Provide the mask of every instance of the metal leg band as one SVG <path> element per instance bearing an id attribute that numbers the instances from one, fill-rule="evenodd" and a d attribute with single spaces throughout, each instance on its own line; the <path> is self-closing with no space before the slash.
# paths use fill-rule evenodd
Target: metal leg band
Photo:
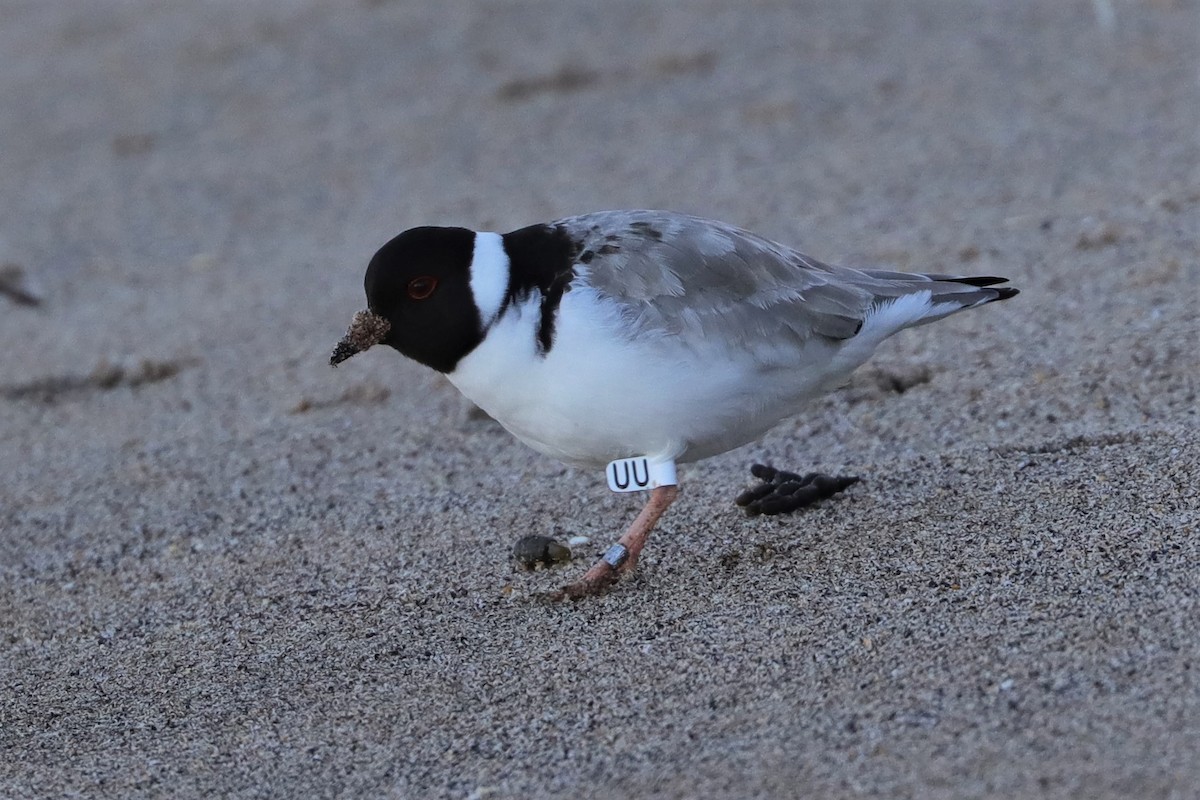
<path id="1" fill-rule="evenodd" d="M 614 569 L 617 569 L 628 560 L 629 554 L 629 550 L 623 545 L 619 543 L 611 545 L 603 556 L 601 560 L 606 563 Z"/>

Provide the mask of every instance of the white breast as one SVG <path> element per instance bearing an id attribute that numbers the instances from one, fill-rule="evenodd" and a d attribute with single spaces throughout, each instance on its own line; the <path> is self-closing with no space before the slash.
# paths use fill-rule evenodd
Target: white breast
<path id="1" fill-rule="evenodd" d="M 688 461 L 708 457 L 754 440 L 784 418 L 800 411 L 804 401 L 850 371 L 841 364 L 833 375 L 836 346 L 814 339 L 808 346 L 767 368 L 755 355 L 715 344 L 711 349 L 691 349 L 666 336 L 630 341 L 618 307 L 601 301 L 590 287 L 576 286 L 562 296 L 553 347 L 543 356 L 537 352 L 535 335 L 539 319 L 539 296 L 508 310 L 496 321 L 481 344 L 461 361 L 448 378 L 469 398 L 530 447 L 573 465 L 596 466 L 618 458 L 641 455 Z"/>

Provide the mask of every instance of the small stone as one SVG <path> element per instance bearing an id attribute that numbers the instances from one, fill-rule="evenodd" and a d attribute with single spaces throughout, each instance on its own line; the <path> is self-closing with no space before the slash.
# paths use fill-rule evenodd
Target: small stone
<path id="1" fill-rule="evenodd" d="M 569 548 L 550 537 L 542 535 L 528 535 L 515 542 L 513 549 L 513 557 L 521 568 L 528 570 L 549 566 L 570 561 L 572 556 Z"/>
<path id="2" fill-rule="evenodd" d="M 1089 225 L 1082 231 L 1076 244 L 1076 248 L 1080 250 L 1095 250 L 1115 245 L 1121 238 L 1121 229 L 1112 222 L 1094 223 Z"/>
<path id="3" fill-rule="evenodd" d="M 0 294 L 6 295 L 16 304 L 30 306 L 37 306 L 41 304 L 43 298 L 27 281 L 25 271 L 20 265 L 13 263 L 0 264 Z"/>
<path id="4" fill-rule="evenodd" d="M 314 408 L 314 403 L 310 398 L 303 397 L 287 412 L 290 414 L 300 414 L 308 412 Z"/>

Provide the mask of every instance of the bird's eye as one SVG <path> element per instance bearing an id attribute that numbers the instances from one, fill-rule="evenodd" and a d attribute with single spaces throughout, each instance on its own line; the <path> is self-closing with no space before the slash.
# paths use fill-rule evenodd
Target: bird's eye
<path id="1" fill-rule="evenodd" d="M 437 279 L 431 276 L 422 276 L 410 280 L 407 286 L 407 293 L 409 297 L 415 300 L 422 300 L 427 298 L 435 291 L 437 284 Z"/>

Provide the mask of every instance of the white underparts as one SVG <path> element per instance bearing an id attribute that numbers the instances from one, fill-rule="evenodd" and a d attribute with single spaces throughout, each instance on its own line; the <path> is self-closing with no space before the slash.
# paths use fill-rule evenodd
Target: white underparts
<path id="1" fill-rule="evenodd" d="M 485 330 L 489 327 L 499 313 L 508 290 L 510 274 L 510 261 L 505 251 L 501 234 L 492 232 L 476 232 L 474 246 L 470 270 L 470 287 Z"/>
<path id="2" fill-rule="evenodd" d="M 905 294 L 881 304 L 866 317 L 861 334 L 866 333 L 865 338 L 873 339 L 873 344 L 905 328 L 913 326 L 931 317 L 943 316 L 931 303 L 932 293 L 926 290 Z M 950 313 L 948 308 L 944 313 Z"/>

